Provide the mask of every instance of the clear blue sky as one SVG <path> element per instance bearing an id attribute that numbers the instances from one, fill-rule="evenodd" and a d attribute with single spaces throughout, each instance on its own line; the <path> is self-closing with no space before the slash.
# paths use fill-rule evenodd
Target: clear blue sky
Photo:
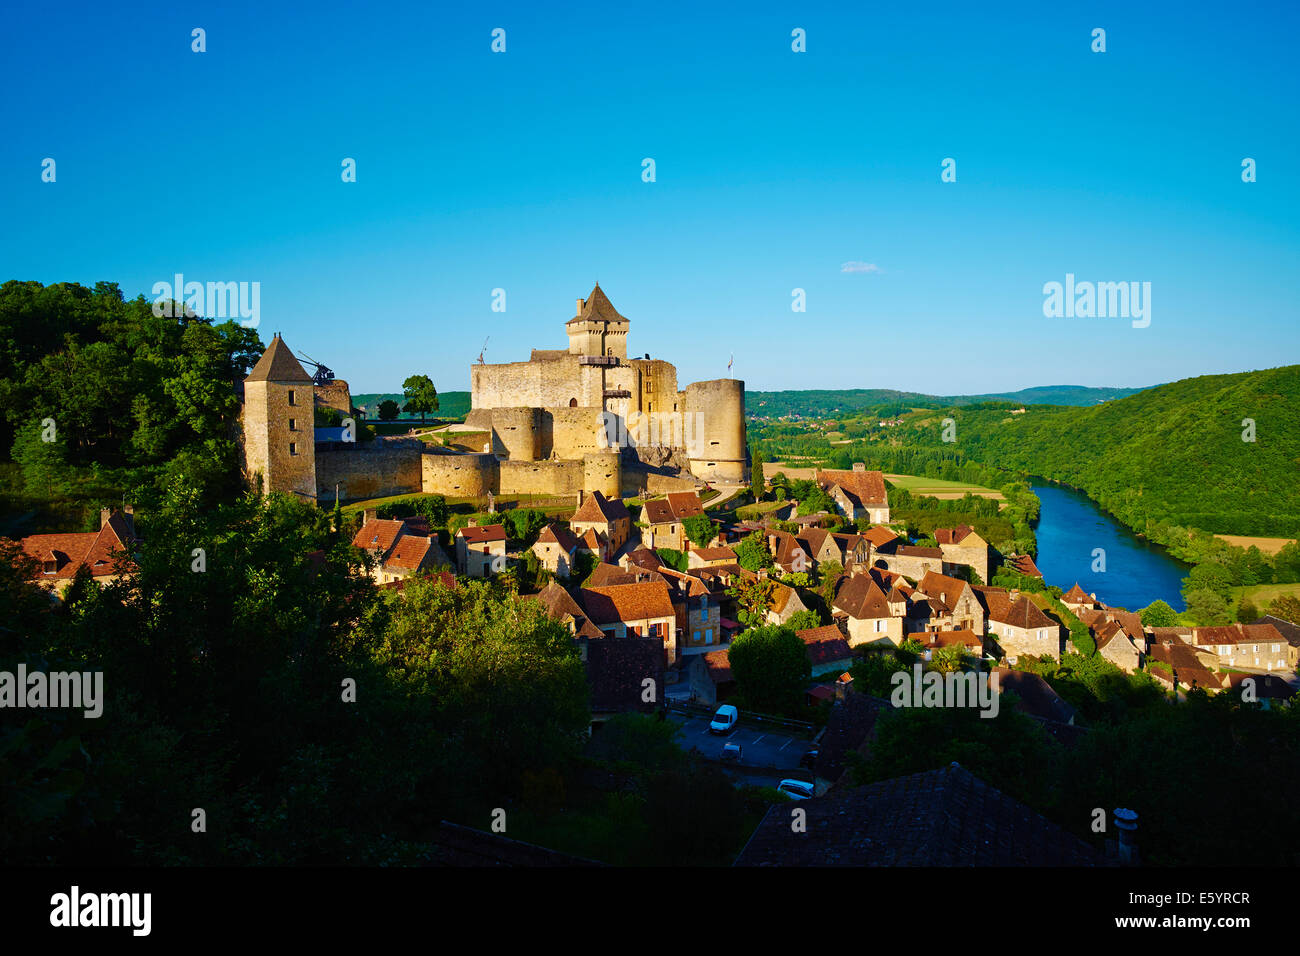
<path id="1" fill-rule="evenodd" d="M 0 47 L 0 278 L 119 283 L 130 297 L 181 271 L 188 279 L 260 281 L 262 338 L 280 330 L 292 347 L 332 366 L 357 392 L 396 388 L 407 374 L 427 371 L 441 390 L 468 389 L 468 369 L 489 332 L 488 361 L 523 360 L 531 347 L 563 347 L 563 324 L 596 279 L 631 322 L 630 350 L 675 360 L 681 383 L 725 375 L 729 355 L 749 388 L 885 387 L 951 394 L 1057 384 L 1129 386 L 1299 362 L 1300 192 L 1296 4 L 950 4 L 735 4 L 709 12 L 693 4 L 572 4 L 544 13 L 537 5 L 303 4 L 294 12 L 262 3 L 10 6 Z M 1126 319 L 1045 319 L 1042 286 L 1070 272 L 1082 280 L 1152 282 L 1152 325 L 1134 330 Z M 492 28 L 507 29 L 507 53 L 490 53 Z M 1258 161 L 1258 183 L 1241 183 L 1242 158 Z M 358 182 L 340 182 L 342 158 L 357 159 Z M 1092 28 L 1107 29 L 1107 53 L 1090 52 Z M 57 159 L 57 183 L 40 182 L 42 158 Z M 191 53 L 191 28 L 207 30 L 207 53 Z M 944 157 L 957 159 L 957 183 L 939 182 Z M 807 313 L 790 312 L 792 288 L 807 290 Z M 807 53 L 790 51 L 792 28 L 807 30 Z M 656 159 L 657 183 L 641 182 L 642 158 Z M 495 287 L 507 290 L 507 313 L 489 310 Z M 844 262 L 872 263 L 879 272 L 842 273 Z"/>

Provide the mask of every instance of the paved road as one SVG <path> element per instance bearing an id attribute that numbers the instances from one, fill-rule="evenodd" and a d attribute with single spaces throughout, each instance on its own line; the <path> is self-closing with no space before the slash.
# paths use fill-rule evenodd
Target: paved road
<path id="1" fill-rule="evenodd" d="M 691 717 L 678 713 L 671 713 L 668 718 L 684 727 L 680 742 L 684 749 L 697 748 L 706 759 L 720 760 L 723 743 L 735 743 L 741 745 L 742 753 L 740 764 L 745 767 L 758 768 L 798 769 L 800 760 L 812 745 L 808 740 L 776 731 L 739 727 L 726 736 L 709 733 L 709 719 L 704 717 Z"/>

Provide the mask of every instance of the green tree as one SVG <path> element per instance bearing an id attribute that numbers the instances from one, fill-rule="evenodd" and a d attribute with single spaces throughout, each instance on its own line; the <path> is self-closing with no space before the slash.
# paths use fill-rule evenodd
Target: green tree
<path id="1" fill-rule="evenodd" d="M 791 615 L 785 626 L 795 631 L 810 629 L 822 626 L 821 616 L 815 611 L 811 610 L 802 610 Z"/>
<path id="2" fill-rule="evenodd" d="M 774 560 L 767 548 L 763 535 L 759 532 L 755 531 L 740 541 L 735 547 L 738 562 L 743 569 L 753 572 L 773 566 Z"/>
<path id="3" fill-rule="evenodd" d="M 403 395 L 406 400 L 405 411 L 411 414 L 418 413 L 421 417 L 421 424 L 424 423 L 426 414 L 439 410 L 439 401 L 437 391 L 429 377 L 425 375 L 416 374 L 408 377 L 403 383 Z"/>
<path id="4" fill-rule="evenodd" d="M 763 473 L 767 455 L 755 444 L 751 449 L 751 494 L 755 502 L 761 501 L 764 493 L 764 478 Z"/>
<path id="5" fill-rule="evenodd" d="M 1210 589 L 1192 590 L 1186 597 L 1187 605 L 1187 615 L 1193 623 L 1204 626 L 1221 626 L 1230 623 L 1230 616 L 1227 602 L 1221 595 Z"/>
<path id="6" fill-rule="evenodd" d="M 1140 612 L 1140 619 L 1142 624 L 1149 627 L 1171 627 L 1177 625 L 1177 612 L 1165 601 L 1158 599 L 1150 604 Z"/>
<path id="7" fill-rule="evenodd" d="M 705 548 L 717 534 L 717 530 L 712 520 L 706 515 L 695 515 L 683 520 L 683 529 L 687 538 L 698 548 Z"/>
<path id="8" fill-rule="evenodd" d="M 391 421 L 396 420 L 400 412 L 400 410 L 396 402 L 390 399 L 386 399 L 380 403 L 378 410 L 378 416 L 381 421 Z"/>
<path id="9" fill-rule="evenodd" d="M 1300 598 L 1290 594 L 1282 594 L 1272 599 L 1268 606 L 1268 614 L 1293 623 L 1300 624 Z"/>
<path id="10" fill-rule="evenodd" d="M 788 626 L 772 625 L 750 628 L 734 640 L 729 650 L 729 660 L 738 691 L 748 706 L 761 711 L 783 714 L 799 713 L 803 702 L 803 694 L 811 674 L 806 644 Z"/>
<path id="11" fill-rule="evenodd" d="M 766 613 L 771 603 L 776 584 L 771 578 L 751 578 L 737 577 L 726 593 L 737 601 L 737 616 L 741 623 L 753 626 L 761 624 L 766 618 Z"/>

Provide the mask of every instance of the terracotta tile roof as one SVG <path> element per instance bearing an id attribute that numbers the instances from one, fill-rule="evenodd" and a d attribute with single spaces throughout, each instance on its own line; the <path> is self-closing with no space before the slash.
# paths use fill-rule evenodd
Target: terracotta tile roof
<path id="1" fill-rule="evenodd" d="M 103 522 L 99 530 L 91 532 L 40 534 L 28 536 L 19 540 L 22 550 L 39 563 L 35 579 L 71 579 L 81 565 L 85 565 L 92 576 L 104 576 L 135 567 L 128 552 L 136 539 L 126 520 L 119 511 L 114 511 L 108 520 Z M 44 574 L 45 562 L 53 562 L 56 566 L 53 574 Z"/>
<path id="2" fill-rule="evenodd" d="M 1062 603 L 1071 604 L 1091 604 L 1093 599 L 1090 595 L 1083 591 L 1077 581 L 1076 581 L 1070 590 L 1061 596 Z"/>
<path id="3" fill-rule="evenodd" d="M 675 517 L 680 520 L 690 517 L 705 515 L 702 504 L 696 492 L 679 492 L 677 493 L 670 493 L 666 496 Z"/>
<path id="4" fill-rule="evenodd" d="M 606 523 L 612 523 L 620 519 L 630 520 L 630 515 L 621 498 L 607 499 L 598 491 L 594 491 L 586 495 L 582 503 L 571 518 L 569 522 Z"/>
<path id="5" fill-rule="evenodd" d="M 551 619 L 565 623 L 573 623 L 576 637 L 583 637 L 601 639 L 605 637 L 605 633 L 589 621 L 586 614 L 566 589 L 552 580 L 536 597 L 542 603 Z"/>
<path id="6" fill-rule="evenodd" d="M 938 544 L 958 545 L 975 530 L 969 525 L 960 525 L 954 528 L 938 528 L 933 531 L 933 536 Z"/>
<path id="7" fill-rule="evenodd" d="M 354 537 L 352 543 L 355 547 L 371 551 L 386 552 L 403 533 L 404 529 L 404 521 L 396 519 L 373 519 L 366 521 Z"/>
<path id="8" fill-rule="evenodd" d="M 729 659 L 729 654 L 727 650 L 721 650 L 702 654 L 709 678 L 716 684 L 726 683 L 733 679 Z"/>
<path id="9" fill-rule="evenodd" d="M 1102 610 L 1093 608 L 1082 608 L 1076 614 L 1079 620 L 1088 626 L 1094 632 L 1104 624 L 1107 620 L 1106 612 Z"/>
<path id="10" fill-rule="evenodd" d="M 794 588 L 776 581 L 771 597 L 771 609 L 779 614 L 784 612 L 792 600 L 800 601 Z"/>
<path id="11" fill-rule="evenodd" d="M 701 548 L 693 549 L 692 553 L 698 555 L 700 559 L 707 561 L 722 561 L 735 562 L 737 558 L 735 551 L 731 547 L 722 546 L 713 548 Z"/>
<path id="12" fill-rule="evenodd" d="M 810 663 L 815 667 L 850 658 L 852 654 L 849 644 L 838 628 L 832 625 L 796 631 L 797 636 L 806 644 Z"/>
<path id="13" fill-rule="evenodd" d="M 386 566 L 411 570 L 419 569 L 423 561 L 433 553 L 433 543 L 430 538 L 411 535 L 403 535 L 397 542 L 391 553 L 387 557 L 384 562 Z"/>
<path id="14" fill-rule="evenodd" d="M 594 553 L 600 552 L 603 548 L 606 539 L 604 535 L 592 528 L 588 528 L 579 539 L 579 546 Z"/>
<path id="15" fill-rule="evenodd" d="M 839 587 L 832 602 L 833 607 L 844 611 L 857 620 L 895 617 L 885 593 L 870 574 L 858 574 L 849 576 Z"/>
<path id="16" fill-rule="evenodd" d="M 979 592 L 985 606 L 989 620 L 1024 629 L 1058 627 L 1035 603 L 1022 595 L 1013 601 L 1008 592 L 992 588 L 980 588 Z"/>
<path id="17" fill-rule="evenodd" d="M 892 531 L 886 527 L 879 525 L 873 525 L 860 535 L 872 544 L 872 546 L 878 550 L 897 540 L 898 536 Z"/>
<path id="18" fill-rule="evenodd" d="M 940 601 L 945 609 L 949 611 L 954 610 L 965 591 L 970 586 L 967 582 L 935 572 L 929 571 L 924 574 L 918 584 L 916 589 L 929 598 Z"/>
<path id="19" fill-rule="evenodd" d="M 736 866 L 1073 866 L 1098 864 L 1102 860 L 1093 848 L 955 763 L 947 767 L 854 788 L 835 790 L 825 796 L 799 801 L 799 806 L 806 814 L 806 831 L 793 832 L 787 805 L 772 805 L 736 861 Z"/>
<path id="20" fill-rule="evenodd" d="M 552 523 L 544 527 L 538 538 L 538 543 L 555 544 L 567 554 L 572 554 L 579 545 L 579 541 L 568 528 L 556 523 Z"/>
<path id="21" fill-rule="evenodd" d="M 1253 624 L 1257 625 L 1266 623 L 1273 626 L 1285 640 L 1293 646 L 1300 647 L 1300 627 L 1296 624 L 1274 616 L 1269 615 L 1260 618 Z"/>
<path id="22" fill-rule="evenodd" d="M 313 381 L 277 333 L 269 345 L 244 381 L 245 383 L 262 381 L 311 384 Z M 309 410 L 312 406 L 309 400 L 305 405 Z"/>
<path id="23" fill-rule="evenodd" d="M 887 493 L 883 473 L 878 471 L 817 470 L 816 477 L 818 484 L 825 489 L 835 486 L 840 487 L 856 504 L 864 506 L 883 506 L 887 504 Z"/>
<path id="24" fill-rule="evenodd" d="M 594 623 L 605 625 L 621 622 L 635 622 L 657 618 L 673 618 L 675 614 L 667 584 L 662 581 L 622 584 L 611 586 L 582 588 L 579 593 L 579 602 Z"/>
<path id="25" fill-rule="evenodd" d="M 622 558 L 629 565 L 648 570 L 658 570 L 666 566 L 663 560 L 655 551 L 643 546 L 626 553 Z"/>
<path id="26" fill-rule="evenodd" d="M 667 653 L 663 643 L 660 639 L 634 636 L 622 639 L 589 640 L 586 646 L 586 672 L 590 693 L 590 705 L 593 712 L 633 712 L 652 713 L 659 705 L 655 701 L 644 701 L 644 680 L 650 678 L 658 689 L 663 687 Z"/>
<path id="27" fill-rule="evenodd" d="M 982 649 L 983 639 L 967 628 L 957 630 L 932 632 L 918 636 L 929 638 L 927 646 L 933 649 L 949 646 L 973 647 Z"/>
<path id="28" fill-rule="evenodd" d="M 467 543 L 483 543 L 508 540 L 503 525 L 498 525 L 472 526 L 467 526 L 459 530 L 456 536 L 463 537 Z"/>
<path id="29" fill-rule="evenodd" d="M 637 571 L 645 569 L 631 568 L 626 569 L 606 562 L 601 562 L 596 565 L 588 579 L 587 583 L 591 586 L 608 586 L 637 583 Z"/>
<path id="30" fill-rule="evenodd" d="M 941 549 L 937 547 L 927 547 L 903 544 L 895 548 L 894 553 L 899 556 L 942 559 L 943 553 Z"/>

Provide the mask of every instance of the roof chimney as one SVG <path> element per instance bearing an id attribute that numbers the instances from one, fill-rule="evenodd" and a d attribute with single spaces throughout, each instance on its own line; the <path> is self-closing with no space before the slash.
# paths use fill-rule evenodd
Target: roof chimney
<path id="1" fill-rule="evenodd" d="M 585 301 L 581 298 L 576 298 L 576 315 L 581 315 L 585 305 Z"/>
<path id="2" fill-rule="evenodd" d="M 112 516 L 112 509 L 108 508 L 101 508 L 101 528 L 105 527 L 108 523 Z"/>
<path id="3" fill-rule="evenodd" d="M 377 519 L 377 509 L 365 509 L 363 517 L 363 523 L 368 523 Z"/>
<path id="4" fill-rule="evenodd" d="M 578 505 L 580 506 L 583 504 L 585 495 L 585 489 L 579 489 L 578 494 Z"/>
<path id="5" fill-rule="evenodd" d="M 866 468 L 865 463 L 861 462 L 854 462 L 852 465 L 852 471 L 857 472 L 865 472 Z"/>
<path id="6" fill-rule="evenodd" d="M 1138 816 L 1138 812 L 1125 808 L 1117 808 L 1114 812 L 1114 822 L 1118 832 L 1118 849 L 1120 862 L 1125 865 L 1136 865 L 1138 861 L 1138 855 L 1136 843 L 1136 836 Z"/>

